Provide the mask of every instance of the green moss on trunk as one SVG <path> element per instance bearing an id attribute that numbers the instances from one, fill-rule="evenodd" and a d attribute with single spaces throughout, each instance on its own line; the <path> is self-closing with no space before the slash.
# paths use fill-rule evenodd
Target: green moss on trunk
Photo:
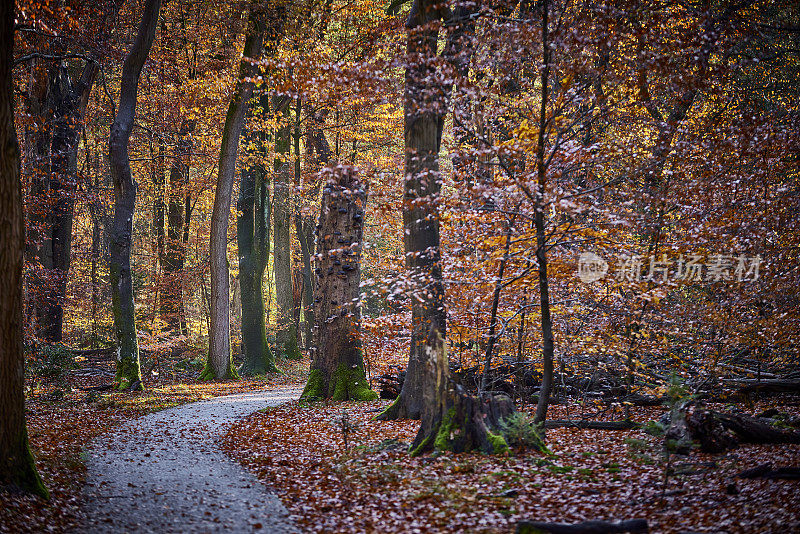
<path id="1" fill-rule="evenodd" d="M 205 366 L 198 379 L 202 381 L 226 380 L 231 379 L 238 380 L 240 377 L 230 360 L 225 375 L 221 377 L 217 377 L 210 362 L 210 359 L 207 359 Z"/>
<path id="2" fill-rule="evenodd" d="M 376 400 L 378 397 L 377 393 L 371 390 L 365 376 L 364 368 L 360 367 L 350 368 L 341 363 L 333 377 L 334 383 L 333 393 L 331 397 L 334 400 L 343 401 L 347 400 L 368 401 Z"/>
<path id="3" fill-rule="evenodd" d="M 281 372 L 276 366 L 274 362 L 274 355 L 269 347 L 265 346 L 265 353 L 262 357 L 254 359 L 248 357 L 240 367 L 238 371 L 240 375 L 247 376 L 265 375 L 269 373 L 279 373 Z"/>
<path id="4" fill-rule="evenodd" d="M 455 425 L 455 408 L 450 408 L 444 415 L 434 441 L 434 449 L 441 451 L 448 451 L 452 450 L 452 441 L 455 437 L 454 433 L 458 432 L 457 424 Z"/>
<path id="5" fill-rule="evenodd" d="M 306 401 L 317 401 L 322 399 L 325 397 L 324 392 L 324 377 L 322 372 L 318 369 L 312 369 L 309 374 L 309 377 L 306 385 L 301 395 L 300 399 Z"/>
<path id="6" fill-rule="evenodd" d="M 21 452 L 14 458 L 4 458 L 8 468 L 7 476 L 0 477 L 0 482 L 6 482 L 22 491 L 36 495 L 49 501 L 50 495 L 35 467 L 35 461 L 29 446 L 29 441 L 27 433 L 27 428 L 23 426 L 18 439 L 18 445 L 14 447 Z M 4 478 L 8 478 L 8 480 L 1 480 Z"/>
<path id="7" fill-rule="evenodd" d="M 312 369 L 309 374 L 308 381 L 300 398 L 307 401 L 314 401 L 328 398 L 335 401 L 355 400 L 360 401 L 370 401 L 378 398 L 377 393 L 371 390 L 365 376 L 364 369 L 360 367 L 351 368 L 341 363 L 330 380 L 326 381 L 325 373 L 319 369 Z"/>

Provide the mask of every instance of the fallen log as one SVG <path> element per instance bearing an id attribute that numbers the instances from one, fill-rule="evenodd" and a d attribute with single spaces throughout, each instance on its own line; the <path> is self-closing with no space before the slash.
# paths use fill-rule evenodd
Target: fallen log
<path id="1" fill-rule="evenodd" d="M 691 438 L 699 443 L 703 452 L 718 453 L 737 446 L 739 442 L 762 444 L 800 443 L 800 432 L 789 431 L 778 428 L 770 424 L 771 420 L 738 414 L 732 414 L 700 409 L 696 409 L 686 417 L 686 426 Z"/>
<path id="2" fill-rule="evenodd" d="M 544 423 L 545 428 L 573 428 L 599 430 L 630 430 L 640 428 L 641 424 L 630 420 L 620 421 L 601 421 L 579 420 L 549 420 Z"/>
<path id="3" fill-rule="evenodd" d="M 604 534 L 627 533 L 645 533 L 649 532 L 647 520 L 643 519 L 633 519 L 614 522 L 596 520 L 573 524 L 532 521 L 522 521 L 517 524 L 516 534 Z"/>
<path id="4" fill-rule="evenodd" d="M 787 466 L 774 468 L 772 462 L 768 462 L 743 471 L 737 474 L 738 478 L 752 479 L 756 478 L 777 479 L 796 480 L 800 479 L 800 467 L 791 467 Z"/>

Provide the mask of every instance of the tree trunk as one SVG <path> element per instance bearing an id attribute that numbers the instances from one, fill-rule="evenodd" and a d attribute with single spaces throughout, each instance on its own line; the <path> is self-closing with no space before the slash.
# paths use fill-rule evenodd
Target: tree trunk
<path id="1" fill-rule="evenodd" d="M 315 253 L 315 245 L 314 232 L 315 224 L 313 218 L 298 211 L 295 218 L 296 233 L 300 242 L 303 267 L 303 304 L 305 327 L 304 337 L 305 347 L 310 348 L 313 344 L 314 309 L 313 282 L 311 259 Z M 319 168 L 330 162 L 331 150 L 321 126 L 325 119 L 320 115 L 314 115 L 307 130 L 306 143 L 306 165 L 314 170 L 315 175 Z M 307 194 L 309 198 L 315 199 L 319 190 L 319 180 L 315 178 L 315 185 Z"/>
<path id="2" fill-rule="evenodd" d="M 446 351 L 444 344 L 445 324 L 444 291 L 440 261 L 439 217 L 436 204 L 441 185 L 438 160 L 443 124 L 440 93 L 431 89 L 429 80 L 433 73 L 439 31 L 428 26 L 442 16 L 429 0 L 416 0 L 406 25 L 407 31 L 407 57 L 410 62 L 406 69 L 404 102 L 405 166 L 405 188 L 403 213 L 406 262 L 414 288 L 412 299 L 411 345 L 406 377 L 400 395 L 378 418 L 386 420 L 422 418 L 424 409 L 434 415 L 438 410 L 434 405 L 442 406 L 448 371 Z"/>
<path id="3" fill-rule="evenodd" d="M 0 487 L 18 488 L 48 498 L 48 494 L 37 472 L 29 446 L 25 417 L 22 293 L 22 275 L 25 235 L 20 169 L 20 155 L 14 123 L 12 76 L 14 33 L 14 2 L 3 2 L 0 6 L 0 98 L 0 359 Z"/>
<path id="4" fill-rule="evenodd" d="M 292 207 L 292 167 L 288 160 L 291 142 L 291 126 L 289 121 L 289 97 L 279 96 L 273 99 L 273 109 L 283 114 L 284 123 L 276 133 L 276 154 L 275 171 L 273 211 L 274 253 L 273 258 L 277 305 L 276 316 L 277 326 L 276 339 L 278 355 L 298 361 L 301 357 L 297 340 L 297 331 L 292 320 L 294 305 L 292 286 L 290 234 Z"/>
<path id="5" fill-rule="evenodd" d="M 543 66 L 541 76 L 541 85 L 539 127 L 536 162 L 537 166 L 538 188 L 536 195 L 535 218 L 534 222 L 536 232 L 537 244 L 538 277 L 539 281 L 542 341 L 543 376 L 533 423 L 540 424 L 546 420 L 548 406 L 553 383 L 554 351 L 554 342 L 550 309 L 549 284 L 547 265 L 547 250 L 544 209 L 542 203 L 546 183 L 545 148 L 547 117 L 548 89 L 550 65 L 550 54 L 548 38 L 548 20 L 549 6 L 547 0 L 542 2 L 542 38 Z"/>
<path id="6" fill-rule="evenodd" d="M 314 332 L 315 346 L 311 348 L 312 363 L 308 381 L 301 398 L 308 400 L 330 399 L 339 400 L 374 400 L 378 395 L 370 389 L 365 376 L 360 330 L 360 260 L 363 243 L 363 226 L 367 195 L 365 185 L 361 183 L 354 168 L 347 166 L 338 166 L 334 169 L 326 169 L 327 179 L 323 192 L 318 232 L 319 253 L 315 260 L 316 283 L 315 321 Z"/>
<path id="7" fill-rule="evenodd" d="M 269 372 L 277 372 L 274 361 L 274 356 L 267 342 L 263 288 L 263 280 L 270 250 L 270 211 L 268 174 L 263 164 L 267 152 L 266 139 L 263 132 L 249 130 L 245 133 L 246 145 L 256 147 L 248 159 L 250 163 L 241 171 L 240 194 L 237 205 L 239 213 L 237 220 L 237 241 L 239 249 L 239 275 L 242 315 L 241 328 L 244 362 L 239 372 L 244 375 L 262 375 Z M 260 113 L 267 114 L 269 110 L 269 99 L 263 92 L 256 102 L 263 109 Z"/>
<path id="8" fill-rule="evenodd" d="M 48 97 L 52 114 L 52 136 L 48 136 L 50 143 L 50 160 L 48 173 L 35 179 L 32 193 L 36 196 L 48 196 L 53 207 L 46 217 L 35 222 L 38 226 L 40 241 L 38 251 L 39 260 L 44 268 L 43 276 L 36 282 L 42 293 L 36 304 L 36 311 L 39 328 L 38 335 L 48 342 L 60 342 L 63 338 L 63 311 L 70 260 L 75 199 L 77 187 L 77 155 L 80 126 L 98 65 L 93 62 L 87 62 L 77 83 L 73 84 L 66 65 L 60 64 L 51 69 Z"/>
<path id="9" fill-rule="evenodd" d="M 110 234 L 110 274 L 114 325 L 118 344 L 116 381 L 118 389 L 143 390 L 141 379 L 130 256 L 137 184 L 132 177 L 128 152 L 129 140 L 134 122 L 139 78 L 154 38 L 161 0 L 147 0 L 136 39 L 123 65 L 119 108 L 110 132 L 109 147 L 110 166 L 114 184 L 114 218 Z"/>
<path id="10" fill-rule="evenodd" d="M 192 141 L 188 138 L 194 128 L 194 121 L 185 121 L 178 134 L 174 160 L 170 170 L 168 188 L 169 193 L 166 218 L 167 232 L 163 260 L 163 282 L 160 313 L 170 332 L 183 333 L 181 324 L 183 295 L 182 288 L 183 271 L 186 251 L 183 237 L 185 209 L 185 200 L 187 192 L 189 166 L 188 159 Z"/>
<path id="11" fill-rule="evenodd" d="M 253 83 L 245 78 L 254 70 L 248 59 L 243 59 L 240 64 L 239 75 L 235 92 L 228 109 L 221 144 L 217 185 L 211 221 L 210 254 L 211 287 L 210 308 L 209 357 L 205 368 L 201 374 L 201 379 L 224 379 L 236 377 L 236 373 L 232 365 L 230 349 L 230 284 L 227 257 L 227 232 L 240 135 L 242 131 L 248 105 L 253 93 Z M 262 11 L 254 4 L 249 15 L 247 33 L 243 54 L 245 58 L 257 59 L 261 56 L 264 30 Z"/>

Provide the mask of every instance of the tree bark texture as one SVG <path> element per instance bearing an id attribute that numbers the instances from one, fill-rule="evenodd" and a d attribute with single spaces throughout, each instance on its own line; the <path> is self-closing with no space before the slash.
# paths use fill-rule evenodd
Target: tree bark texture
<path id="1" fill-rule="evenodd" d="M 188 221 L 184 220 L 186 216 L 185 201 L 189 176 L 189 157 L 192 145 L 190 136 L 194 129 L 194 121 L 185 121 L 178 134 L 175 156 L 170 171 L 167 187 L 168 202 L 166 206 L 166 237 L 163 248 L 161 301 L 160 314 L 166 325 L 168 330 L 174 333 L 183 333 L 182 322 L 183 316 L 183 274 L 186 252 L 183 230 Z"/>
<path id="2" fill-rule="evenodd" d="M 117 339 L 116 378 L 118 389 L 142 390 L 142 384 L 137 337 L 135 310 L 130 257 L 137 185 L 131 173 L 128 148 L 135 117 L 139 78 L 154 38 L 161 4 L 160 0 L 147 0 L 137 34 L 130 52 L 123 63 L 119 108 L 110 132 L 109 145 L 110 166 L 114 184 L 114 217 L 110 233 L 110 274 L 114 325 Z"/>
<path id="3" fill-rule="evenodd" d="M 235 93 L 229 105 L 222 137 L 219 161 L 218 180 L 212 213 L 210 247 L 211 297 L 210 308 L 209 357 L 205 368 L 201 375 L 202 379 L 224 379 L 237 377 L 231 359 L 230 346 L 230 285 L 227 255 L 227 232 L 240 135 L 243 127 L 248 105 L 253 93 L 253 83 L 245 79 L 254 69 L 248 58 L 259 59 L 262 52 L 264 27 L 262 11 L 253 4 L 248 20 L 247 34 Z"/>
<path id="4" fill-rule="evenodd" d="M 25 231 L 20 173 L 20 153 L 14 123 L 12 76 L 14 33 L 14 2 L 2 2 L 0 6 L 0 374 L 0 488 L 21 489 L 47 498 L 48 494 L 37 472 L 29 446 L 25 417 L 24 383 L 22 274 L 25 239 Z"/>
<path id="5" fill-rule="evenodd" d="M 272 100 L 275 111 L 283 114 L 284 123 L 276 133 L 276 152 L 273 211 L 273 227 L 274 237 L 273 259 L 277 304 L 276 317 L 277 323 L 276 342 L 278 355 L 288 359 L 297 360 L 301 358 L 297 338 L 297 332 L 293 320 L 294 300 L 292 283 L 290 235 L 293 208 L 292 181 L 293 171 L 291 163 L 288 161 L 291 143 L 291 126 L 289 122 L 289 97 L 277 96 Z"/>
<path id="6" fill-rule="evenodd" d="M 325 169 L 326 181 L 323 191 L 319 224 L 317 228 L 318 252 L 315 263 L 315 305 L 314 346 L 311 350 L 312 360 L 308 382 L 301 397 L 308 400 L 330 399 L 339 400 L 374 400 L 378 395 L 370 389 L 365 375 L 360 324 L 360 263 L 363 240 L 364 213 L 367 199 L 366 185 L 362 183 L 353 167 L 339 165 Z"/>
<path id="7" fill-rule="evenodd" d="M 442 17 L 434 3 L 427 0 L 416 0 L 407 22 L 407 60 L 404 101 L 405 173 L 403 220 L 406 262 L 414 288 L 412 302 L 411 346 L 406 376 L 400 395 L 392 405 L 380 415 L 380 419 L 420 419 L 425 406 L 429 408 L 443 395 L 448 369 L 444 343 L 445 325 L 444 291 L 440 261 L 439 218 L 437 204 L 441 183 L 438 158 L 442 134 L 444 111 L 442 91 L 430 86 L 435 74 L 434 63 L 439 32 L 432 24 Z"/>
<path id="8" fill-rule="evenodd" d="M 241 171 L 240 184 L 240 193 L 237 205 L 239 215 L 237 219 L 237 240 L 239 251 L 239 275 L 242 315 L 241 328 L 244 362 L 239 372 L 244 375 L 255 375 L 278 371 L 275 365 L 274 356 L 267 342 L 263 285 L 263 279 L 270 252 L 270 219 L 269 174 L 263 163 L 267 152 L 267 139 L 263 132 L 247 130 L 245 134 L 245 143 L 251 152 L 246 167 Z M 269 99 L 265 92 L 258 98 L 254 98 L 250 107 L 251 111 L 260 107 L 264 114 L 269 113 Z"/>

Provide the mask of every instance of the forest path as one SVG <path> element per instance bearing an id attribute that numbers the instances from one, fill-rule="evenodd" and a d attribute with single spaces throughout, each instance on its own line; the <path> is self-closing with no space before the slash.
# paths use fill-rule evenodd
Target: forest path
<path id="1" fill-rule="evenodd" d="M 136 419 L 118 431 L 93 442 L 87 459 L 86 518 L 82 532 L 119 533 L 226 532 L 238 533 L 257 532 L 297 532 L 280 500 L 269 492 L 258 480 L 219 450 L 218 438 L 236 420 L 267 406 L 275 406 L 299 397 L 300 389 L 275 389 L 268 391 L 225 396 L 164 410 Z"/>

